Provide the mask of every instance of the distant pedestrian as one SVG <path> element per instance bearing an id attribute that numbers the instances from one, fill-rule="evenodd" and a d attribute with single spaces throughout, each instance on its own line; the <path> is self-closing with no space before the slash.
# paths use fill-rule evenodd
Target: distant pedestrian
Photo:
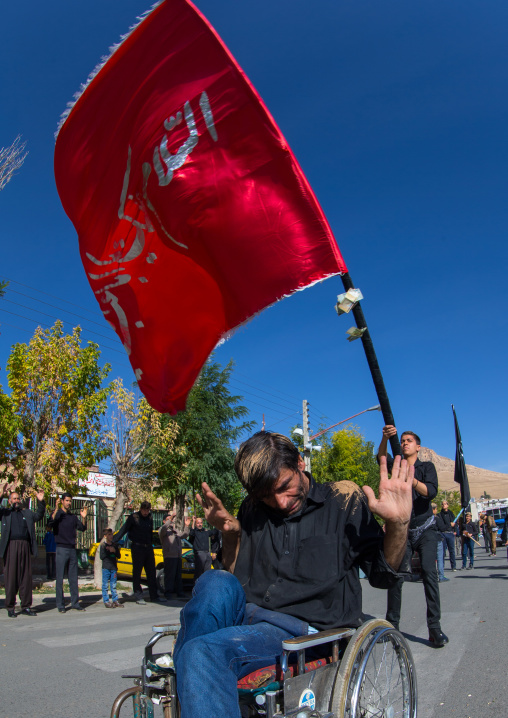
<path id="1" fill-rule="evenodd" d="M 111 528 L 104 529 L 103 539 L 100 544 L 100 558 L 102 561 L 102 592 L 104 604 L 106 608 L 125 607 L 118 601 L 117 587 L 117 560 L 120 556 L 120 549 L 117 543 L 113 543 L 113 532 Z M 109 599 L 109 587 L 111 590 L 111 602 Z"/>
<path id="2" fill-rule="evenodd" d="M 479 528 L 482 535 L 484 539 L 484 544 L 485 550 L 487 554 L 491 554 L 492 548 L 490 532 L 488 529 L 487 514 L 484 512 L 480 514 L 479 521 Z"/>
<path id="3" fill-rule="evenodd" d="M 56 542 L 56 602 L 59 613 L 65 613 L 63 582 L 66 567 L 68 572 L 68 579 L 71 601 L 71 609 L 79 611 L 86 611 L 79 604 L 78 573 L 78 566 L 76 549 L 77 531 L 85 532 L 86 528 L 87 507 L 82 508 L 80 512 L 81 519 L 71 512 L 72 495 L 66 492 L 56 500 L 55 508 L 48 523 L 53 530 Z"/>
<path id="4" fill-rule="evenodd" d="M 467 560 L 469 555 L 469 564 L 467 567 L 470 570 L 474 568 L 474 549 L 475 545 L 474 541 L 478 536 L 478 527 L 472 520 L 472 514 L 468 512 L 465 516 L 465 520 L 462 527 L 463 546 L 462 561 L 462 569 L 466 569 Z"/>
<path id="5" fill-rule="evenodd" d="M 497 534 L 498 530 L 497 525 L 493 516 L 487 513 L 484 528 L 489 535 L 491 548 L 490 556 L 496 556 L 497 544 Z"/>
<path id="6" fill-rule="evenodd" d="M 440 513 L 438 513 L 436 503 L 431 504 L 434 516 L 436 516 L 436 526 L 438 533 L 437 558 L 438 582 L 445 582 L 450 580 L 444 576 L 444 558 L 446 542 L 443 535 L 446 525 Z"/>
<path id="7" fill-rule="evenodd" d="M 133 512 L 128 518 L 115 536 L 115 541 L 119 542 L 126 533 L 131 541 L 131 548 L 133 579 L 133 590 L 137 605 L 146 605 L 143 595 L 143 590 L 141 586 L 141 574 L 144 568 L 148 585 L 150 600 L 154 602 L 160 602 L 157 589 L 155 561 L 153 546 L 153 520 L 150 501 L 142 501 L 139 511 Z"/>
<path id="8" fill-rule="evenodd" d="M 159 530 L 164 562 L 164 594 L 167 599 L 173 598 L 175 593 L 177 598 L 186 598 L 183 590 L 182 575 L 182 539 L 189 537 L 191 519 L 187 516 L 184 521 L 184 530 L 178 531 L 175 526 L 176 514 L 168 514 L 165 519 L 163 524 Z"/>
<path id="9" fill-rule="evenodd" d="M 218 532 L 216 529 L 210 530 L 203 529 L 203 519 L 199 518 L 193 517 L 193 526 L 190 532 L 189 540 L 193 544 L 195 565 L 195 581 L 205 572 L 212 568 L 211 545 L 212 540 L 216 544 Z"/>
<path id="10" fill-rule="evenodd" d="M 443 548 L 446 555 L 446 550 L 447 548 L 449 553 L 450 567 L 452 571 L 456 571 L 456 564 L 455 541 L 454 531 L 455 525 L 455 516 L 449 509 L 449 505 L 446 500 L 442 502 L 442 507 L 439 514 L 444 524 L 444 528 L 441 533 L 445 544 Z"/>
<path id="11" fill-rule="evenodd" d="M 46 563 L 47 579 L 48 581 L 56 579 L 56 570 L 55 566 L 56 554 L 56 540 L 53 532 L 48 525 L 43 541 L 46 553 Z"/>
<path id="12" fill-rule="evenodd" d="M 44 517 L 45 512 L 44 491 L 39 491 L 36 496 L 37 500 L 37 508 L 35 512 L 22 506 L 20 496 L 17 491 L 11 491 L 8 495 L 9 507 L 0 509 L 1 526 L 0 547 L 0 556 L 4 561 L 5 599 L 5 606 L 9 617 L 16 617 L 15 605 L 18 592 L 21 605 L 21 614 L 29 616 L 37 616 L 36 612 L 31 609 L 33 596 L 32 591 L 32 569 L 31 556 L 37 556 L 37 544 L 34 524 Z M 0 501 L 7 495 L 8 483 L 2 486 Z"/>

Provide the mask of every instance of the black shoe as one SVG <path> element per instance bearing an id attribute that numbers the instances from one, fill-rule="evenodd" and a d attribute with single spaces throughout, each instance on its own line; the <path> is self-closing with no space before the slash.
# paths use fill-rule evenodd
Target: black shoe
<path id="1" fill-rule="evenodd" d="M 20 613 L 24 615 L 31 616 L 37 616 L 37 613 L 30 608 L 23 608 Z"/>
<path id="2" fill-rule="evenodd" d="M 14 609 L 13 610 L 9 610 L 7 611 L 8 615 L 8 617 L 17 617 L 17 615 Z"/>
<path id="3" fill-rule="evenodd" d="M 58 612 L 61 613 L 66 613 L 66 609 L 64 608 L 58 608 Z"/>
<path id="4" fill-rule="evenodd" d="M 442 632 L 440 628 L 429 628 L 429 640 L 435 648 L 440 648 L 447 644 L 449 641 L 448 637 Z"/>
<path id="5" fill-rule="evenodd" d="M 79 606 L 72 606 L 71 609 L 74 610 L 79 611 L 83 611 L 87 610 L 85 608 L 78 605 Z"/>

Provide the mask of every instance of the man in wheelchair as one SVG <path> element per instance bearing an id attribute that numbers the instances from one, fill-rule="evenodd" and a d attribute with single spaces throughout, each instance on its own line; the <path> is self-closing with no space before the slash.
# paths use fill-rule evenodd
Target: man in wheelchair
<path id="1" fill-rule="evenodd" d="M 343 626 L 358 627 L 362 621 L 362 603 L 358 567 L 362 568 L 373 586 L 385 589 L 393 585 L 401 575 L 397 573 L 404 555 L 412 503 L 412 468 L 397 457 L 389 479 L 385 461 L 381 460 L 379 499 L 368 486 L 363 491 L 352 482 L 318 484 L 304 470 L 304 463 L 296 447 L 287 437 L 272 432 L 258 432 L 241 446 L 235 461 L 235 470 L 248 495 L 235 519 L 205 483 L 198 499 L 210 524 L 223 532 L 223 562 L 227 571 L 208 571 L 196 583 L 192 598 L 181 613 L 181 628 L 173 651 L 182 718 L 234 718 L 240 716 L 236 681 L 254 670 L 277 663 L 281 653 L 281 642 L 294 637 Z M 385 520 L 384 534 L 371 512 Z"/>

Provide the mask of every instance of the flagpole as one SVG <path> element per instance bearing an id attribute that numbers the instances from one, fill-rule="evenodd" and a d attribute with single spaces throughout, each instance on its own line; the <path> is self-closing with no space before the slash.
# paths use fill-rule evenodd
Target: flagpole
<path id="1" fill-rule="evenodd" d="M 364 329 L 361 339 L 372 378 L 381 409 L 385 425 L 391 425 L 395 426 L 395 422 L 377 358 L 360 302 L 358 302 L 352 309 L 357 328 Z M 390 437 L 390 445 L 392 450 L 393 456 L 400 455 L 401 451 L 398 435 Z M 355 288 L 348 271 L 340 276 L 346 293 L 350 289 Z"/>

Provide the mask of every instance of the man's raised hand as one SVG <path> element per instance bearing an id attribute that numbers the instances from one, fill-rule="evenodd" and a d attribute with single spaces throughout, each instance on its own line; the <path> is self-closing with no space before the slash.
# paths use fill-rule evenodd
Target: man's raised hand
<path id="1" fill-rule="evenodd" d="M 376 497 L 371 487 L 364 486 L 363 490 L 367 497 L 370 510 L 389 523 L 409 523 L 412 509 L 412 485 L 414 477 L 414 466 L 408 464 L 406 460 L 401 460 L 400 456 L 395 457 L 393 465 L 391 478 L 388 478 L 387 461 L 385 456 L 380 456 L 380 473 L 379 498 Z"/>
<path id="2" fill-rule="evenodd" d="M 226 510 L 221 501 L 211 490 L 206 482 L 202 482 L 202 495 L 196 493 L 196 498 L 198 502 L 203 508 L 206 521 L 211 525 L 223 532 L 239 533 L 241 528 L 239 521 Z"/>

